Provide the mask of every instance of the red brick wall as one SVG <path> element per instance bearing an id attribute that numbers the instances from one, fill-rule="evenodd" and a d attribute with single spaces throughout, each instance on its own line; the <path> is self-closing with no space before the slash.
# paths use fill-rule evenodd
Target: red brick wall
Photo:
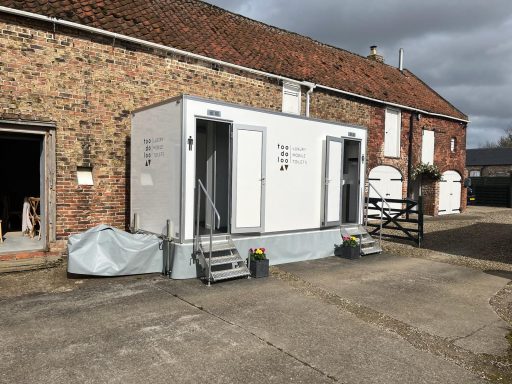
<path id="1" fill-rule="evenodd" d="M 127 225 L 130 113 L 134 109 L 184 93 L 274 110 L 281 110 L 282 88 L 278 81 L 225 68 L 213 69 L 210 64 L 163 52 L 59 27 L 54 35 L 52 25 L 1 14 L 0 19 L 0 118 L 51 121 L 56 122 L 57 196 L 57 239 L 64 239 L 70 234 L 104 223 L 123 228 Z M 383 158 L 384 119 L 385 109 L 379 105 L 316 89 L 311 98 L 311 117 L 366 126 L 369 134 L 367 164 L 367 171 L 380 164 L 395 165 L 407 179 L 409 121 L 410 113 L 402 111 L 401 155 L 399 159 Z M 421 124 L 442 129 L 443 134 L 436 137 L 436 161 L 442 170 L 449 169 L 463 170 L 463 154 L 465 134 L 460 125 L 446 120 L 426 118 L 421 120 Z M 95 186 L 77 186 L 76 166 L 93 166 Z M 449 138 L 452 134 L 459 138 L 458 155 L 449 155 Z M 421 140 L 419 123 L 415 128 L 415 159 L 419 153 L 418 144 Z M 304 113 L 306 88 L 302 95 Z"/>

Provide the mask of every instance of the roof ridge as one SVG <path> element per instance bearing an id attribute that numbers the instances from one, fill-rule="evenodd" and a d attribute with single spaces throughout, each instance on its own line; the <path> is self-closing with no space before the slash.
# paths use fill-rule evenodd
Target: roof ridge
<path id="1" fill-rule="evenodd" d="M 264 23 L 225 9 L 202 0 L 53 0 L 49 2 L 34 0 L 23 2 L 16 0 L 0 0 L 0 4 L 11 8 L 57 18 L 162 45 L 231 64 L 300 81 L 308 81 L 330 89 L 367 99 L 393 104 L 459 120 L 467 121 L 467 116 L 410 71 L 401 72 L 396 66 L 383 62 L 378 62 L 343 48 L 316 40 L 308 36 Z"/>
<path id="2" fill-rule="evenodd" d="M 406 71 L 425 86 L 437 96 L 449 105 L 456 111 L 463 115 L 468 119 L 468 116 L 464 113 L 462 111 L 441 95 L 434 89 L 411 71 L 407 69 L 403 70 Z"/>
<path id="3" fill-rule="evenodd" d="M 351 51 L 342 47 L 320 41 L 310 36 L 275 26 L 259 20 L 253 19 L 247 16 L 225 9 L 214 4 L 209 3 L 204 0 L 188 0 L 205 4 L 205 5 L 218 10 L 224 13 L 228 13 L 236 17 L 244 19 L 250 22 L 258 24 L 264 26 L 269 29 L 272 30 L 297 36 L 300 38 L 305 38 L 316 44 L 333 49 L 344 52 L 357 57 L 380 65 L 384 65 L 394 69 L 399 70 L 397 67 L 387 63 L 374 60 L 362 55 Z"/>

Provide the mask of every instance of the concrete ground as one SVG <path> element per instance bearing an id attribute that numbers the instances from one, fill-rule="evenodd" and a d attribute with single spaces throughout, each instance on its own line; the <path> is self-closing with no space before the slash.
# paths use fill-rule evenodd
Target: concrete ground
<path id="1" fill-rule="evenodd" d="M 66 279 L 64 268 L 0 276 L 0 383 L 195 383 L 200 382 L 223 383 L 459 383 L 512 382 L 510 359 L 506 337 L 511 325 L 497 317 L 488 301 L 510 281 L 506 278 L 459 266 L 428 260 L 383 254 L 352 261 L 334 258 L 284 265 L 274 268 L 270 278 L 230 281 L 207 287 L 198 280 L 174 281 L 156 275 L 111 279 Z M 21 293 L 10 285 L 25 283 L 30 293 Z M 42 277 L 43 272 L 49 281 L 31 286 L 30 281 Z"/>

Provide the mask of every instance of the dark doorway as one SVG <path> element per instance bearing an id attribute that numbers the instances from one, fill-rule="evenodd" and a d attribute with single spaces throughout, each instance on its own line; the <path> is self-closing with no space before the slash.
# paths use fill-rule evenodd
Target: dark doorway
<path id="1" fill-rule="evenodd" d="M 0 217 L 4 239 L 0 252 L 44 248 L 44 241 L 39 240 L 43 237 L 43 209 L 42 182 L 44 176 L 44 143 L 42 135 L 19 134 L 9 133 L 0 133 L 0 174 L 2 178 L 0 185 Z"/>
<path id="2" fill-rule="evenodd" d="M 228 233 L 230 220 L 230 167 L 231 161 L 230 156 L 231 152 L 230 133 L 231 124 L 227 123 L 198 119 L 196 126 L 196 179 L 201 180 L 220 215 L 220 228 L 214 227 L 216 233 Z M 211 210 L 203 195 L 201 202 L 200 218 L 199 222 L 200 232 L 204 233 L 209 232 L 211 219 Z"/>
<path id="3" fill-rule="evenodd" d="M 360 193 L 360 171 L 361 145 L 359 141 L 354 140 L 344 139 L 343 158 L 343 178 L 342 201 L 342 224 L 358 223 L 359 219 Z"/>

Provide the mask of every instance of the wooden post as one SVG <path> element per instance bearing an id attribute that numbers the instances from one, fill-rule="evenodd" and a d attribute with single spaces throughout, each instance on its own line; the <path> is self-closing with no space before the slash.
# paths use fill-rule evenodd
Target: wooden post
<path id="1" fill-rule="evenodd" d="M 421 248 L 422 243 L 423 239 L 424 225 L 423 201 L 423 197 L 419 195 L 418 200 L 418 247 Z"/>

